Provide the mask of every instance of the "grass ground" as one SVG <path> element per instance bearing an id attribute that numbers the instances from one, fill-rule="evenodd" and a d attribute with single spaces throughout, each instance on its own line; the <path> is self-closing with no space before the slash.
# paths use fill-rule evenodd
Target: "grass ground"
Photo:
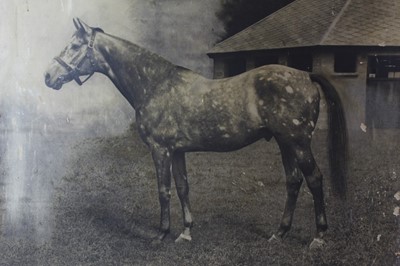
<path id="1" fill-rule="evenodd" d="M 352 142 L 350 167 L 349 192 L 346 208 L 331 195 L 329 180 L 325 177 L 325 190 L 329 228 L 326 238 L 327 243 L 324 249 L 312 252 L 308 248 L 315 231 L 312 197 L 304 184 L 300 193 L 292 230 L 282 242 L 270 244 L 267 240 L 278 227 L 285 200 L 285 183 L 279 150 L 275 142 L 260 141 L 240 151 L 229 153 L 192 153 L 187 155 L 191 202 L 195 223 L 192 243 L 177 244 L 173 242 L 182 230 L 181 212 L 176 193 L 172 193 L 171 218 L 171 234 L 161 245 L 151 245 L 151 238 L 157 231 L 159 216 L 158 196 L 154 169 L 149 152 L 134 132 L 119 137 L 86 140 L 75 147 L 68 172 L 56 190 L 53 203 L 54 227 L 51 240 L 44 243 L 35 243 L 32 239 L 0 243 L 0 264 L 9 265 L 328 265 L 393 265 L 400 262 L 396 252 L 400 252 L 399 218 L 393 215 L 394 208 L 400 204 L 393 195 L 400 190 L 400 158 L 398 154 L 400 143 L 395 137 L 375 138 L 375 142 L 363 138 Z M 328 176 L 325 133 L 321 131 L 315 133 L 313 144 L 314 153 L 323 173 Z"/>

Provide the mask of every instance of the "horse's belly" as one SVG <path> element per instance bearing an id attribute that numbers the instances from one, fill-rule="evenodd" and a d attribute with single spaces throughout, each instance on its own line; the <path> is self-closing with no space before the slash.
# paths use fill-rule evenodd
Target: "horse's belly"
<path id="1" fill-rule="evenodd" d="M 260 130 L 260 131 L 240 133 L 233 133 L 215 134 L 217 135 L 209 134 L 200 136 L 196 138 L 193 138 L 189 141 L 182 141 L 181 147 L 176 148 L 187 151 L 210 151 L 223 152 L 234 151 L 240 149 L 253 143 L 262 138 L 270 139 L 267 133 Z M 179 145 L 179 142 L 176 143 Z"/>

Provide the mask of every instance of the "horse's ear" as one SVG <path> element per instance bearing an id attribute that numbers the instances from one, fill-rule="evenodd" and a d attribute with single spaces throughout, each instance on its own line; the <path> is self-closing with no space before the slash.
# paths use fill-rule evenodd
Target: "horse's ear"
<path id="1" fill-rule="evenodd" d="M 73 21 L 75 26 L 77 30 L 87 32 L 85 33 L 89 33 L 91 32 L 91 28 L 85 23 L 78 18 L 74 18 Z"/>
<path id="2" fill-rule="evenodd" d="M 80 19 L 76 18 L 73 18 L 73 22 L 75 27 L 76 27 L 77 30 L 80 30 L 80 26 L 78 20 Z"/>

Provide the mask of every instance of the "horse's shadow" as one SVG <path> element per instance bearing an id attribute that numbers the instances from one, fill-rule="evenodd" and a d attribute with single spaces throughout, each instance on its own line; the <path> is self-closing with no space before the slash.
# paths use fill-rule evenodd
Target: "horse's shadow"
<path id="1" fill-rule="evenodd" d="M 87 222 L 89 223 L 95 228 L 100 231 L 108 231 L 108 233 L 135 239 L 148 240 L 154 239 L 157 235 L 157 225 L 152 223 L 155 219 L 150 214 L 146 214 L 143 209 L 140 211 L 140 215 L 133 212 L 129 213 L 126 211 L 119 209 L 113 209 L 112 206 L 101 206 L 91 205 L 85 210 Z"/>

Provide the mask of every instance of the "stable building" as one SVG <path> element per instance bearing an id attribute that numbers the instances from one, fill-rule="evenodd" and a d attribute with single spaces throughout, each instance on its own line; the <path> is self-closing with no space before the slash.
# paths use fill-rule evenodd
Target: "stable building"
<path id="1" fill-rule="evenodd" d="M 222 78 L 232 76 L 266 64 L 281 64 L 307 71 L 321 74 L 328 78 L 339 92 L 345 107 L 347 121 L 349 129 L 358 130 L 368 128 L 400 128 L 400 0 L 297 0 L 233 36 L 217 44 L 207 55 L 214 60 L 214 78 Z"/>

